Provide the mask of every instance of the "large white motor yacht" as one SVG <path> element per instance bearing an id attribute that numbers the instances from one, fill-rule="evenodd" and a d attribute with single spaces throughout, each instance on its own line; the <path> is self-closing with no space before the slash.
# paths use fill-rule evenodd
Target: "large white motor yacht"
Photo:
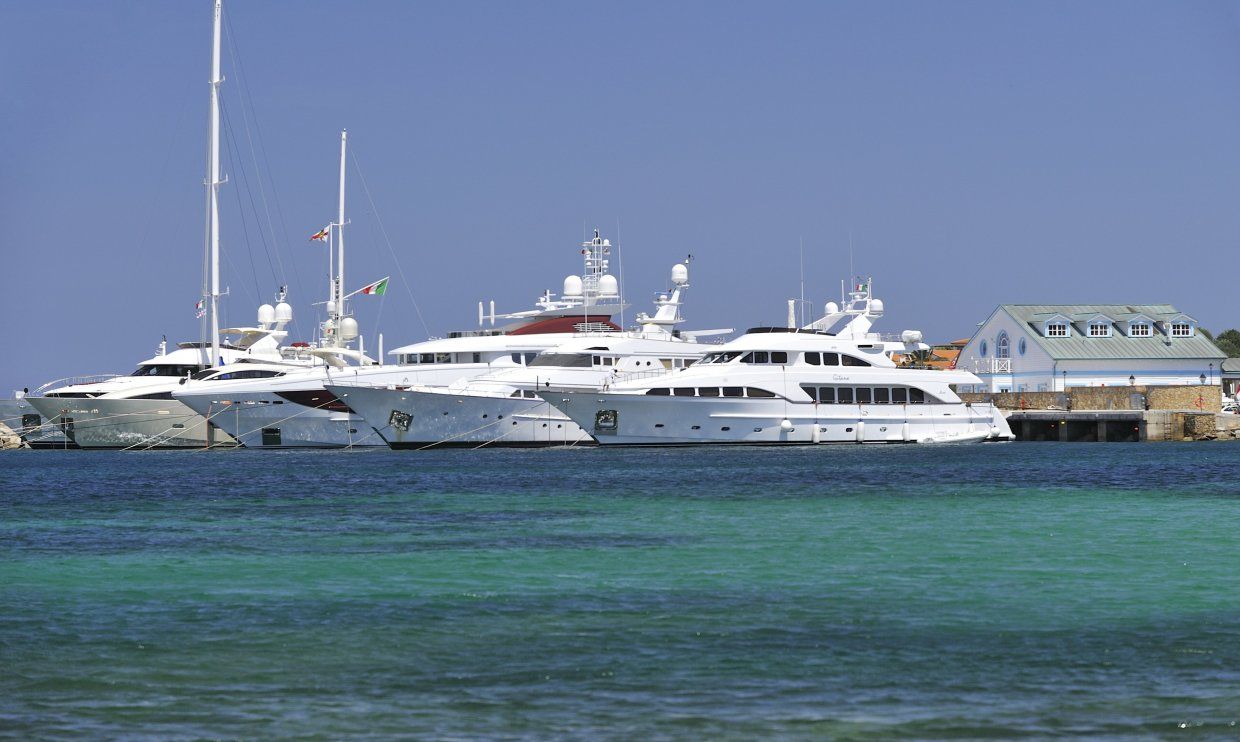
<path id="1" fill-rule="evenodd" d="M 561 445 L 593 441 L 577 424 L 537 397 L 536 390 L 549 388 L 596 390 L 621 379 L 661 376 L 691 365 L 709 349 L 696 343 L 692 333 L 679 334 L 673 328 L 684 321 L 680 311 L 682 293 L 688 286 L 687 265 L 677 264 L 672 271 L 673 288 L 657 297 L 654 316 L 638 315 L 638 329 L 631 332 L 585 332 L 536 356 L 529 364 L 460 380 L 447 386 L 401 385 L 387 389 L 340 383 L 327 385 L 329 391 L 356 412 L 393 448 L 426 448 L 436 446 L 520 446 Z"/>
<path id="2" fill-rule="evenodd" d="M 843 309 L 831 302 L 823 318 L 805 327 L 759 327 L 722 346 L 690 368 L 669 377 L 622 381 L 601 392 L 544 390 L 538 393 L 605 445 L 891 443 L 970 442 L 1013 438 L 1003 414 L 990 404 L 963 403 L 954 388 L 979 383 L 973 374 L 960 370 L 932 370 L 898 365 L 891 356 L 927 349 L 918 331 L 904 331 L 899 341 L 887 341 L 870 330 L 873 320 L 883 314 L 882 301 L 871 297 L 870 282 L 856 284 Z"/>
<path id="3" fill-rule="evenodd" d="M 479 303 L 479 328 L 396 348 L 390 353 L 398 362 L 392 365 L 330 363 L 324 368 L 274 378 L 209 384 L 186 384 L 173 395 L 200 413 L 212 415 L 211 421 L 250 448 L 381 446 L 388 445 L 352 408 L 327 389 L 327 385 L 344 384 L 382 388 L 420 386 L 445 386 L 459 380 L 499 370 L 525 367 L 541 352 L 585 331 L 619 331 L 611 317 L 623 308 L 617 280 L 608 273 L 611 244 L 596 231 L 593 238 L 581 244 L 584 274 L 565 277 L 563 293 L 556 299 L 549 291 L 539 297 L 534 309 L 496 316 L 493 301 L 488 312 Z"/>

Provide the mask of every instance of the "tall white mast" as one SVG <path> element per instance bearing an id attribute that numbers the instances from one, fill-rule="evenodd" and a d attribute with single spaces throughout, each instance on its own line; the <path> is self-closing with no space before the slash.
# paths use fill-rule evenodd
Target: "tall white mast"
<path id="1" fill-rule="evenodd" d="M 220 138 L 219 87 L 222 82 L 221 71 L 221 34 L 222 0 L 215 0 L 214 8 L 211 91 L 210 102 L 210 128 L 208 189 L 209 195 L 210 284 L 211 342 L 211 357 L 208 365 L 215 366 L 219 361 L 220 342 L 218 305 L 220 296 L 219 279 L 220 262 L 218 189 L 220 184 Z"/>
<path id="2" fill-rule="evenodd" d="M 342 130 L 341 137 L 339 183 L 339 194 L 337 228 L 336 236 L 338 252 L 337 265 L 337 309 L 338 317 L 342 320 L 345 315 L 345 242 L 343 232 L 343 228 L 345 224 L 345 189 L 347 130 Z M 340 330 L 341 321 L 337 320 L 337 335 L 339 344 L 344 345 Z"/>

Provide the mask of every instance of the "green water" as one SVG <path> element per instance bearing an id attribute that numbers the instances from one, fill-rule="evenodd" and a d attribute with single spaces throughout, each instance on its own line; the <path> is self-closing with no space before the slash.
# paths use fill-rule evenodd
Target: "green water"
<path id="1" fill-rule="evenodd" d="M 1188 729 L 1220 738 L 1235 735 L 1240 714 L 1240 444 L 1219 443 L 723 449 L 287 453 L 239 451 L 212 453 L 17 452 L 0 457 L 0 730 L 6 736 L 268 737 L 272 736 L 589 737 L 612 738 L 1166 736 Z"/>

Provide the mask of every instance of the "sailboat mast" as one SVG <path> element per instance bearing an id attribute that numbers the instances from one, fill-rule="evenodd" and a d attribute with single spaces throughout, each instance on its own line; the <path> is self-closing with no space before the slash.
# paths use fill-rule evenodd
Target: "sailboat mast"
<path id="1" fill-rule="evenodd" d="M 338 251 L 337 264 L 337 311 L 340 318 L 345 317 L 345 243 L 343 229 L 345 222 L 345 189 L 347 130 L 342 130 L 341 136 L 337 230 L 336 238 Z M 337 337 L 339 343 L 344 344 L 338 328 Z M 340 322 L 336 322 L 339 329 Z"/>
<path id="2" fill-rule="evenodd" d="M 220 262 L 218 190 L 220 183 L 220 131 L 219 87 L 222 82 L 221 71 L 221 36 L 222 0 L 215 0 L 214 8 L 211 88 L 210 105 L 210 139 L 208 184 L 209 196 L 210 277 L 211 344 L 212 352 L 209 366 L 215 366 L 220 360 L 219 283 Z"/>

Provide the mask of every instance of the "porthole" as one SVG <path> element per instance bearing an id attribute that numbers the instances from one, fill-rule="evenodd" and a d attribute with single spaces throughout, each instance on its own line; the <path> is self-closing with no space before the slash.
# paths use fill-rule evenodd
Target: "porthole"
<path id="1" fill-rule="evenodd" d="M 699 425 L 694 425 L 690 427 L 693 430 L 700 430 L 701 426 Z"/>
<path id="2" fill-rule="evenodd" d="M 722 426 L 721 429 L 721 431 L 730 431 L 730 426 Z"/>
<path id="3" fill-rule="evenodd" d="M 653 425 L 656 428 L 663 428 L 664 426 L 665 425 L 661 423 Z"/>

